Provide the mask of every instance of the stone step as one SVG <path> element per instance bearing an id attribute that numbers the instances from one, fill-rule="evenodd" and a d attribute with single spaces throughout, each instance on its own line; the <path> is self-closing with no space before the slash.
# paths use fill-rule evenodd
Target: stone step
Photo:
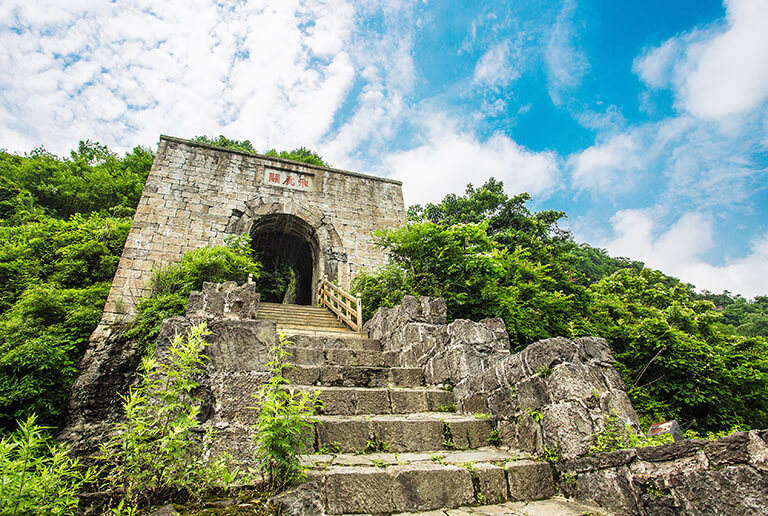
<path id="1" fill-rule="evenodd" d="M 490 505 L 470 506 L 465 506 L 454 509 L 438 510 L 427 513 L 421 513 L 421 516 L 486 516 L 490 515 L 507 516 L 582 516 L 589 515 L 612 516 L 609 512 L 602 508 L 588 503 L 565 498 L 561 496 L 554 497 L 540 500 L 513 502 L 512 501 Z M 417 516 L 413 512 L 409 512 L 392 514 L 391 516 Z"/>
<path id="2" fill-rule="evenodd" d="M 260 303 L 258 307 L 257 316 L 257 320 L 265 320 L 272 321 L 277 323 L 278 328 L 310 328 L 314 331 L 323 330 L 330 330 L 345 331 L 349 328 L 326 308 L 300 305 L 296 305 L 269 303 Z"/>
<path id="3" fill-rule="evenodd" d="M 285 348 L 292 356 L 290 360 L 293 364 L 308 365 L 337 365 L 360 366 L 390 367 L 399 366 L 399 354 L 395 352 L 383 352 L 379 351 L 341 348 L 332 348 L 328 349 L 290 346 Z"/>
<path id="4" fill-rule="evenodd" d="M 332 465 L 308 472 L 307 480 L 316 483 L 328 514 L 387 514 L 406 511 L 429 511 L 439 509 L 451 509 L 481 503 L 514 501 L 519 500 L 527 501 L 546 499 L 554 495 L 553 473 L 551 465 L 545 462 L 526 460 L 503 460 L 491 462 L 468 462 L 460 464 L 434 462 L 388 463 L 379 459 L 372 466 L 356 466 Z"/>
<path id="5" fill-rule="evenodd" d="M 424 386 L 424 374 L 422 368 L 390 367 L 353 366 L 345 366 L 323 365 L 319 366 L 309 365 L 295 365 L 284 372 L 284 376 L 290 382 L 296 385 L 308 385 L 344 387 L 369 387 L 373 388 L 394 387 L 419 387 Z"/>
<path id="6" fill-rule="evenodd" d="M 296 347 L 322 349 L 324 350 L 335 349 L 361 350 L 372 351 L 382 351 L 382 347 L 380 341 L 376 339 L 370 339 L 353 332 L 347 332 L 341 335 L 309 335 L 287 332 L 287 337 Z"/>
<path id="7" fill-rule="evenodd" d="M 364 388 L 295 386 L 299 389 L 318 392 L 322 405 L 318 413 L 324 415 L 403 414 L 425 412 L 454 411 L 454 393 L 439 389 L 421 388 Z"/>
<path id="8" fill-rule="evenodd" d="M 350 329 L 340 330 L 331 330 L 324 328 L 297 328 L 285 326 L 277 326 L 277 330 L 281 331 L 287 335 L 317 336 L 322 337 L 343 337 L 351 335 L 368 338 L 368 334 L 355 332 Z"/>
<path id="9" fill-rule="evenodd" d="M 443 449 L 466 449 L 487 446 L 493 429 L 490 421 L 469 415 L 434 412 L 425 412 L 402 415 L 395 414 L 350 416 L 346 415 L 325 415 L 316 417 L 314 451 L 330 451 L 342 453 L 362 453 L 378 451 L 403 452 Z"/>

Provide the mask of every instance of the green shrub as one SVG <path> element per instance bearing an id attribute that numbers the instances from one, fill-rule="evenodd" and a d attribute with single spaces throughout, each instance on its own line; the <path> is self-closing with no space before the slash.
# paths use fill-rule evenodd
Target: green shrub
<path id="1" fill-rule="evenodd" d="M 202 372 L 206 332 L 205 322 L 191 328 L 186 337 L 177 335 L 169 349 L 167 357 L 161 363 L 147 356 L 142 361 L 139 385 L 125 396 L 123 404 L 125 415 L 124 421 L 115 425 L 116 437 L 102 447 L 101 459 L 107 467 L 107 481 L 115 488 L 122 488 L 128 503 L 135 507 L 149 507 L 155 503 L 172 499 L 188 499 L 199 500 L 210 491 L 225 488 L 234 476 L 227 468 L 225 458 L 205 459 L 212 436 L 210 427 L 202 435 L 197 431 L 200 401 L 191 394 L 198 385 L 194 378 Z"/>
<path id="2" fill-rule="evenodd" d="M 125 331 L 124 337 L 138 340 L 141 350 L 145 351 L 151 348 L 157 337 L 163 319 L 178 315 L 183 315 L 186 311 L 189 294 L 202 289 L 203 282 L 212 282 L 216 283 L 230 281 L 245 282 L 250 274 L 259 277 L 260 265 L 251 258 L 250 238 L 243 236 L 228 238 L 223 246 L 205 247 L 185 253 L 179 262 L 167 266 L 155 272 L 152 279 L 152 292 L 150 297 L 140 301 L 137 306 L 137 313 L 129 329 Z"/>
<path id="3" fill-rule="evenodd" d="M 622 421 L 614 412 L 604 418 L 604 430 L 596 435 L 595 443 L 589 449 L 589 454 L 594 454 L 638 447 L 653 446 L 669 443 L 673 441 L 671 434 L 663 434 L 651 437 L 647 437 L 634 431 L 630 426 Z"/>
<path id="4" fill-rule="evenodd" d="M 292 355 L 284 348 L 291 343 L 281 331 L 279 344 L 272 350 L 275 356 L 274 360 L 268 364 L 272 374 L 269 382 L 261 387 L 255 396 L 256 402 L 255 409 L 259 411 L 257 423 L 256 448 L 257 467 L 270 489 L 279 490 L 302 478 L 305 473 L 298 457 L 306 447 L 306 441 L 313 426 L 318 394 L 295 389 L 284 376 L 284 371 L 291 366 L 286 360 Z"/>
<path id="5" fill-rule="evenodd" d="M 91 468 L 83 469 L 76 459 L 71 459 L 65 446 L 53 442 L 45 436 L 43 427 L 37 425 L 35 416 L 29 416 L 26 420 L 20 421 L 18 430 L 13 434 L 0 439 L 0 515 L 17 515 L 35 514 L 58 515 L 73 514 L 78 506 L 78 494 L 83 486 L 95 480 L 95 473 Z"/>

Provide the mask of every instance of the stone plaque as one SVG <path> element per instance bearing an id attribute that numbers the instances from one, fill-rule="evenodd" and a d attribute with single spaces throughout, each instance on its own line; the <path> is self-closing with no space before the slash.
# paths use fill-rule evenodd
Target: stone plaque
<path id="1" fill-rule="evenodd" d="M 264 173 L 264 183 L 268 185 L 297 190 L 311 191 L 312 187 L 313 175 L 284 170 L 267 168 L 265 166 Z"/>

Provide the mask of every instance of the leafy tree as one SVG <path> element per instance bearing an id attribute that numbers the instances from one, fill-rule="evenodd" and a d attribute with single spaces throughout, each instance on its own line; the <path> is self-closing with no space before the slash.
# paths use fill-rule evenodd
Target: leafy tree
<path id="1" fill-rule="evenodd" d="M 52 425 L 61 413 L 79 359 L 92 332 L 98 323 L 109 288 L 130 224 L 130 219 L 116 219 L 95 214 L 86 216 L 76 215 L 65 221 L 44 216 L 40 221 L 0 229 L 0 321 L 0 428 L 10 429 L 16 420 L 37 413 L 43 423 Z"/>
<path id="2" fill-rule="evenodd" d="M 704 433 L 737 427 L 768 427 L 768 348 L 765 339 L 729 335 L 724 327 L 756 335 L 763 329 L 764 297 L 750 303 L 733 297 L 721 312 L 710 302 L 693 295 L 692 287 L 660 272 L 646 269 L 638 262 L 611 258 L 603 250 L 577 245 L 556 224 L 565 214 L 555 211 L 532 213 L 524 205 L 528 195 L 506 196 L 499 182 L 492 180 L 478 190 L 469 185 L 465 196 L 448 195 L 442 203 L 410 208 L 408 226 L 376 234 L 375 242 L 390 251 L 390 265 L 378 271 L 361 274 L 353 281 L 353 290 L 362 293 L 367 315 L 378 306 L 392 306 L 407 294 L 445 297 L 451 317 L 479 318 L 498 316 L 504 319 L 515 349 L 539 339 L 554 336 L 599 335 L 609 340 L 633 402 L 646 423 L 677 417 L 684 426 Z M 725 318 L 740 326 L 722 325 Z"/>
<path id="3" fill-rule="evenodd" d="M 324 161 L 320 155 L 309 149 L 304 147 L 300 147 L 289 151 L 280 151 L 279 153 L 274 148 L 265 152 L 265 155 L 312 164 L 325 167 L 329 167 L 330 165 Z"/>
<path id="4" fill-rule="evenodd" d="M 647 423 L 674 417 L 700 431 L 729 428 L 735 425 L 762 427 L 768 424 L 768 347 L 764 339 L 745 338 L 726 335 L 718 331 L 717 324 L 721 316 L 710 302 L 690 299 L 688 286 L 679 282 L 671 286 L 666 284 L 669 277 L 657 271 L 645 269 L 640 272 L 625 268 L 589 288 L 595 299 L 587 323 L 590 332 L 604 337 L 609 341 L 636 408 L 646 416 Z"/>
<path id="5" fill-rule="evenodd" d="M 228 138 L 223 135 L 220 135 L 216 138 L 214 138 L 203 135 L 201 136 L 196 136 L 192 141 L 223 147 L 249 152 L 256 153 L 256 151 L 249 140 L 233 140 Z"/>
<path id="6" fill-rule="evenodd" d="M 76 213 L 99 211 L 106 213 L 109 209 L 126 208 L 134 209 L 139 201 L 154 155 L 150 150 L 138 146 L 121 158 L 106 147 L 96 142 L 86 140 L 80 142 L 77 150 L 71 152 L 69 158 L 59 158 L 40 147 L 23 157 L 0 151 L 0 175 L 4 180 L 1 186 L 0 203 L 5 196 L 6 207 L 4 219 L 18 222 L 40 212 L 29 213 L 29 197 L 48 214 L 60 218 L 67 218 Z M 18 191 L 14 200 L 8 200 L 13 191 Z"/>

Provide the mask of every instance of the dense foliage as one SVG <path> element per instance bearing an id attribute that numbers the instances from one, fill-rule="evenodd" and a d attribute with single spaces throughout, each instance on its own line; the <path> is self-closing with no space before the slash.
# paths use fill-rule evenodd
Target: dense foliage
<path id="1" fill-rule="evenodd" d="M 50 515 L 70 515 L 76 512 L 78 504 L 77 492 L 86 485 L 95 481 L 96 473 L 92 468 L 83 469 L 76 459 L 71 458 L 66 448 L 52 440 L 45 432 L 46 429 L 38 425 L 34 415 L 20 422 L 15 433 L 0 438 L 0 515 L 13 515 L 41 514 Z"/>
<path id="2" fill-rule="evenodd" d="M 300 147 L 289 151 L 278 151 L 274 148 L 264 152 L 265 155 L 327 167 L 329 166 L 319 154 L 305 147 Z M 203 135 L 195 137 L 192 141 L 213 145 L 254 153 L 258 152 L 253 146 L 249 140 L 233 140 L 221 135 L 215 138 Z"/>
<path id="3" fill-rule="evenodd" d="M 153 158 L 152 152 L 140 147 L 120 158 L 99 143 L 84 141 L 66 158 L 58 158 L 41 148 L 22 156 L 0 151 L 0 430 L 15 428 L 15 421 L 36 413 L 43 424 L 54 424 L 61 413 L 68 389 L 74 377 L 77 361 L 98 321 L 130 226 L 130 217 L 138 201 Z"/>
<path id="4" fill-rule="evenodd" d="M 753 303 L 736 298 L 721 310 L 675 278 L 645 268 L 639 262 L 609 257 L 604 251 L 574 243 L 570 235 L 556 226 L 565 213 L 550 210 L 533 214 L 525 206 L 527 194 L 508 197 L 499 181 L 491 180 L 480 188 L 469 186 L 465 196 L 448 195 L 442 203 L 411 207 L 407 226 L 377 233 L 376 244 L 390 251 L 390 264 L 378 271 L 361 274 L 353 283 L 353 290 L 362 293 L 367 316 L 379 306 L 393 306 L 406 294 L 445 297 L 451 318 L 503 317 L 515 350 L 539 339 L 556 336 L 600 335 L 609 341 L 632 400 L 646 423 L 676 417 L 687 430 L 716 431 L 737 427 L 768 427 L 768 344 L 757 335 L 764 316 L 764 298 L 758 297 Z"/>

